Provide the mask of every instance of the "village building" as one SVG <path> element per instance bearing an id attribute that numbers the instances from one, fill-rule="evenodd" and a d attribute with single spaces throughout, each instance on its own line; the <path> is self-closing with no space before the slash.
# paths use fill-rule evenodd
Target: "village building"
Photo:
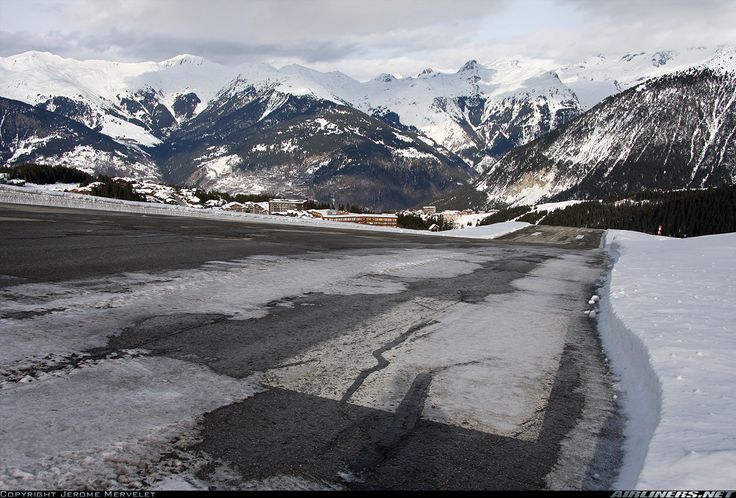
<path id="1" fill-rule="evenodd" d="M 394 214 L 365 214 L 351 213 L 339 214 L 332 210 L 310 210 L 309 213 L 316 218 L 323 219 L 327 221 L 344 222 L 382 226 L 387 226 L 396 227 L 398 222 L 398 216 Z"/>
<path id="2" fill-rule="evenodd" d="M 264 202 L 256 203 L 258 202 L 253 202 L 249 212 L 253 213 L 254 214 L 269 214 L 269 202 Z"/>
<path id="3" fill-rule="evenodd" d="M 445 210 L 440 213 L 444 221 L 449 223 L 453 223 L 457 221 L 464 214 L 460 211 L 456 210 Z"/>
<path id="4" fill-rule="evenodd" d="M 287 214 L 288 211 L 302 211 L 307 201 L 306 200 L 292 199 L 272 199 L 268 201 L 268 214 Z"/>
<path id="5" fill-rule="evenodd" d="M 257 203 L 255 202 L 247 201 L 243 203 L 235 202 L 231 202 L 222 206 L 222 210 L 241 212 L 245 213 L 260 214 L 269 214 L 268 209 L 268 202 Z"/>
<path id="6" fill-rule="evenodd" d="M 248 212 L 246 211 L 246 207 L 243 203 L 235 202 L 229 202 L 222 206 L 222 210 L 228 211 L 241 212 Z"/>

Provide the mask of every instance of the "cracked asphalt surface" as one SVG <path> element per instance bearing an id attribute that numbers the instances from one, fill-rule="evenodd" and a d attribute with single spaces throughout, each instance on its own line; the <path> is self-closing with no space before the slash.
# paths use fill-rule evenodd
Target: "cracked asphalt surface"
<path id="1" fill-rule="evenodd" d="M 622 418 L 613 400 L 613 384 L 592 322 L 582 313 L 605 264 L 598 231 L 534 226 L 494 241 L 446 238 L 258 224 L 0 204 L 0 251 L 0 291 L 19 284 L 97 279 L 126 272 L 158 273 L 182 269 L 197 269 L 210 260 L 228 261 L 263 255 L 294 258 L 317 254 L 329 257 L 383 255 L 390 261 L 398 250 L 427 249 L 466 254 L 475 262 L 472 270 L 449 276 L 382 276 L 402 286 L 401 292 L 338 294 L 311 292 L 292 294 L 265 304 L 263 316 L 237 320 L 222 313 L 171 313 L 131 317 L 103 345 L 85 352 L 99 359 L 123 350 L 144 349 L 149 356 L 161 356 L 198 364 L 224 376 L 240 379 L 262 373 L 262 392 L 202 415 L 199 440 L 187 449 L 206 463 L 191 469 L 198 480 L 218 489 L 235 488 L 284 476 L 300 477 L 315 486 L 362 489 L 609 489 L 620 463 Z M 559 346 L 550 341 L 553 358 L 499 357 L 464 358 L 461 354 L 445 360 L 432 357 L 454 345 L 437 341 L 449 330 L 470 337 L 474 331 L 468 324 L 488 319 L 489 340 L 507 341 L 517 333 L 503 335 L 505 327 L 519 327 L 507 317 L 520 321 L 527 315 L 536 336 L 559 335 Z M 488 419 L 471 400 L 457 400 L 453 393 L 477 382 L 463 369 L 492 367 L 503 377 L 503 364 L 539 361 L 538 377 L 523 378 L 527 370 L 520 370 L 519 397 L 532 396 L 516 415 L 500 404 Z M 13 312 L 1 317 L 16 320 L 32 319 L 40 312 Z M 226 484 L 216 478 L 224 465 L 232 472 Z M 416 353 L 434 343 L 429 359 Z M 515 307 L 540 302 L 540 311 Z M 487 385 L 489 390 L 504 383 L 503 378 Z M 473 384 L 475 394 L 485 387 Z"/>

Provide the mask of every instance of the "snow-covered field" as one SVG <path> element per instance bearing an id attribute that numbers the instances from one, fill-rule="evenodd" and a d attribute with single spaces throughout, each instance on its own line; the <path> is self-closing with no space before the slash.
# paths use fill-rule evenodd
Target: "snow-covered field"
<path id="1" fill-rule="evenodd" d="M 734 420 L 736 393 L 734 358 L 736 354 L 736 233 L 684 239 L 665 238 L 625 231 L 608 231 L 605 246 L 615 261 L 602 299 L 599 320 L 604 345 L 611 359 L 624 394 L 623 407 L 629 419 L 626 431 L 625 458 L 618 484 L 622 489 L 734 489 L 736 485 L 736 424 Z"/>

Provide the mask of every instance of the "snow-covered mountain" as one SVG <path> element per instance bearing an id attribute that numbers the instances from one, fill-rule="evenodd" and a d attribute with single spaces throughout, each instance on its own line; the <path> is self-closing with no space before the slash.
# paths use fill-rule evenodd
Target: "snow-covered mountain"
<path id="1" fill-rule="evenodd" d="M 242 80 L 220 93 L 203 112 L 186 123 L 156 150 L 164 177 L 175 182 L 225 190 L 265 191 L 272 192 L 287 190 L 320 199 L 336 198 L 381 209 L 415 205 L 473 179 L 472 169 L 457 156 L 412 130 L 403 130 L 349 106 L 308 94 L 296 95 L 279 91 L 277 86 L 258 88 Z"/>
<path id="2" fill-rule="evenodd" d="M 278 69 L 265 65 L 223 66 L 195 56 L 183 55 L 163 62 L 125 63 L 65 59 L 48 53 L 30 52 L 0 59 L 0 95 L 61 113 L 117 140 L 133 142 L 143 146 L 157 146 L 178 126 L 203 110 L 219 92 L 237 82 L 245 82 L 257 88 L 273 88 L 282 93 L 298 96 L 307 95 L 350 106 L 405 128 L 414 128 L 439 144 L 461 155 L 480 171 L 503 153 L 548 131 L 578 113 L 580 107 L 573 92 L 542 64 L 535 62 L 503 61 L 485 66 L 469 60 L 457 73 L 443 73 L 428 69 L 415 77 L 405 78 L 383 75 L 366 82 L 360 82 L 338 72 L 321 73 L 295 64 Z"/>
<path id="3" fill-rule="evenodd" d="M 486 64 L 470 61 L 454 73 L 427 69 L 412 78 L 385 74 L 363 83 L 339 72 L 320 72 L 295 64 L 278 69 L 265 64 L 225 66 L 186 54 L 163 62 L 124 63 L 101 61 L 77 61 L 35 51 L 0 59 L 0 96 L 19 101 L 80 124 L 118 143 L 130 157 L 103 164 L 95 154 L 80 155 L 69 148 L 50 156 L 48 146 L 35 151 L 49 130 L 35 134 L 28 126 L 23 137 L 11 136 L 12 130 L 0 124 L 1 152 L 6 163 L 53 159 L 87 169 L 149 172 L 169 181 L 197 182 L 203 186 L 242 190 L 288 188 L 306 195 L 326 195 L 327 190 L 359 193 L 366 203 L 375 202 L 374 207 L 420 202 L 426 194 L 442 192 L 490 168 L 504 154 L 566 124 L 600 100 L 648 78 L 679 69 L 727 61 L 728 48 L 593 58 L 561 69 L 544 60 L 504 60 Z"/>
<path id="4" fill-rule="evenodd" d="M 395 113 L 403 124 L 416 128 L 431 139 L 458 154 L 481 171 L 504 153 L 553 129 L 578 114 L 581 109 L 573 92 L 563 85 L 555 73 L 544 70 L 536 64 L 523 64 L 518 61 L 504 61 L 485 66 L 471 60 L 455 73 L 442 73 L 427 69 L 415 77 L 399 79 L 386 75 L 360 85 L 363 96 L 354 95 L 346 99 L 368 112 L 386 110 Z"/>
<path id="5" fill-rule="evenodd" d="M 736 182 L 736 53 L 723 51 L 720 58 L 710 61 L 707 65 L 648 80 L 607 99 L 567 125 L 509 153 L 481 176 L 475 184 L 475 188 L 486 195 L 488 201 L 512 204 L 529 204 L 544 200 L 563 200 L 569 198 L 597 198 L 613 194 L 624 194 L 647 189 L 668 189 L 709 187 Z"/>
<path id="6" fill-rule="evenodd" d="M 667 50 L 663 51 L 631 53 L 616 57 L 608 57 L 603 54 L 588 58 L 579 63 L 562 67 L 556 71 L 563 83 L 574 91 L 580 103 L 585 110 L 589 109 L 606 98 L 652 78 L 701 66 L 724 67 L 734 66 L 732 60 L 733 49 L 729 47 L 697 47 L 679 51 Z"/>
<path id="7" fill-rule="evenodd" d="M 28 162 L 67 166 L 92 165 L 97 173 L 149 177 L 156 178 L 160 177 L 159 168 L 149 154 L 137 147 L 118 142 L 107 136 L 63 115 L 17 101 L 0 97 L 0 164 L 20 164 Z"/>
<path id="8" fill-rule="evenodd" d="M 28 52 L 18 55 L 0 59 L 0 96 L 40 106 L 48 110 L 58 112 L 119 141 L 132 142 L 142 146 L 157 146 L 171 128 L 202 110 L 221 88 L 238 73 L 238 69 L 225 67 L 194 56 L 184 55 L 162 62 L 124 63 L 101 61 L 77 61 L 42 52 Z M 256 65 L 248 69 L 252 74 L 266 74 L 273 69 L 265 65 L 261 73 Z"/>

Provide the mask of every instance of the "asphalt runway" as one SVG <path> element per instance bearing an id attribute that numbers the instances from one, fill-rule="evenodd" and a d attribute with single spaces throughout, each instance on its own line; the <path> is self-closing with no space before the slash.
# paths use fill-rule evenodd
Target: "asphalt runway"
<path id="1" fill-rule="evenodd" d="M 250 223 L 0 204 L 0 290 L 7 305 L 0 315 L 8 330 L 5 340 L 58 324 L 59 335 L 38 348 L 67 353 L 53 368 L 25 357 L 23 375 L 51 369 L 73 370 L 88 361 L 112 362 L 118 353 L 132 351 L 146 358 L 166 358 L 199 366 L 225 379 L 258 379 L 258 393 L 200 414 L 196 438 L 175 457 L 188 463 L 177 470 L 178 480 L 219 489 L 610 489 L 620 463 L 622 418 L 614 401 L 613 383 L 592 322 L 583 312 L 607 261 L 599 248 L 601 231 L 535 226 L 494 241 Z M 236 290 L 222 298 L 241 307 L 240 311 L 208 306 L 224 287 Z M 148 470 L 129 486 L 136 489 L 157 485 L 162 475 Z M 0 367 L 12 382 L 21 360 L 9 358 Z M 169 469 L 172 455 L 164 452 L 150 466 Z M 90 289 L 113 297 L 88 304 Z M 71 323 L 78 318 L 83 325 L 85 337 L 78 337 Z M 192 292 L 189 277 L 201 287 L 201 295 Z"/>

